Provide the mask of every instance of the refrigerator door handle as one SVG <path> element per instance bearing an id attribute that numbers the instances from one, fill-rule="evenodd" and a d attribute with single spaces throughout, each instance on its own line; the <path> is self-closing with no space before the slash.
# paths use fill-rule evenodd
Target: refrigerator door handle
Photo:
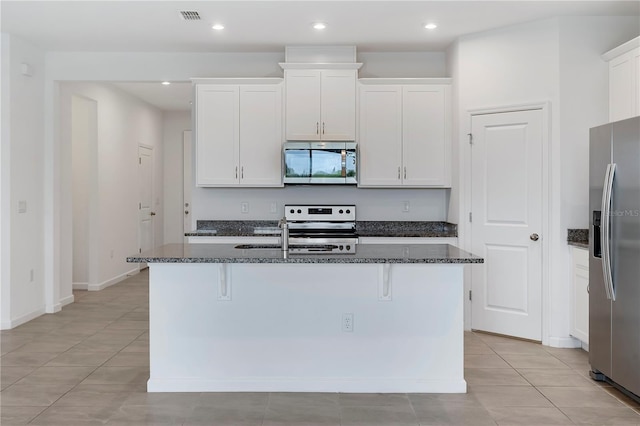
<path id="1" fill-rule="evenodd" d="M 615 296 L 611 265 L 611 247 L 610 243 L 611 223 L 611 207 L 613 187 L 613 183 L 615 174 L 616 164 L 612 163 L 607 165 L 607 169 L 605 174 L 604 187 L 602 201 L 602 222 L 601 232 L 602 254 L 602 263 L 606 295 L 608 299 L 615 301 Z"/>

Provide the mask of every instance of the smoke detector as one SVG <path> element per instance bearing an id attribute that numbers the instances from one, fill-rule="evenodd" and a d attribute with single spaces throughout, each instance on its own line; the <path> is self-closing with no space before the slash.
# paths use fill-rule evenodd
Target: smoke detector
<path id="1" fill-rule="evenodd" d="M 201 20 L 201 18 L 198 11 L 192 11 L 187 10 L 189 11 L 179 11 L 181 18 L 186 21 L 192 21 Z"/>

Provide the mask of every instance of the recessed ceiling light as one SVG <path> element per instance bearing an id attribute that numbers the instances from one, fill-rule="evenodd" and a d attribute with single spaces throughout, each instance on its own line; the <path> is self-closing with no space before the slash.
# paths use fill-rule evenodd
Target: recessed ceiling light
<path id="1" fill-rule="evenodd" d="M 220 24 L 214 24 L 213 26 L 212 24 L 212 29 L 217 30 L 223 30 L 225 28 L 224 25 Z"/>
<path id="2" fill-rule="evenodd" d="M 169 85 L 172 84 L 168 81 L 164 81 L 160 84 L 165 85 Z"/>
<path id="3" fill-rule="evenodd" d="M 314 23 L 313 26 L 314 29 L 321 30 L 326 28 L 326 24 L 321 22 L 316 22 L 318 23 Z"/>
<path id="4" fill-rule="evenodd" d="M 424 25 L 424 27 L 425 29 L 432 30 L 437 28 L 437 24 L 433 23 L 428 23 Z"/>

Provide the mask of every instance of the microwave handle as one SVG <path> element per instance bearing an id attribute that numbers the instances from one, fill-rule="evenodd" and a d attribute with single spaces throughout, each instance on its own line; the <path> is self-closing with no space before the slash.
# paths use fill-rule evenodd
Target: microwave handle
<path id="1" fill-rule="evenodd" d="M 346 149 L 342 149 L 341 152 L 341 169 L 342 167 L 341 175 L 342 177 L 346 177 Z"/>

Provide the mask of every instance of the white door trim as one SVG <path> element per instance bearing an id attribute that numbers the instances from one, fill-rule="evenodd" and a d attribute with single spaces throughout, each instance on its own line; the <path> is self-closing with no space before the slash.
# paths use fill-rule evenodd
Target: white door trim
<path id="1" fill-rule="evenodd" d="M 550 270 L 551 237 L 550 232 L 551 200 L 550 196 L 551 172 L 551 151 L 550 146 L 551 136 L 551 105 L 550 101 L 537 102 L 488 107 L 473 108 L 466 110 L 460 122 L 460 191 L 462 200 L 458 223 L 459 241 L 463 245 L 463 249 L 470 250 L 471 246 L 471 236 L 469 218 L 472 204 L 471 183 L 471 149 L 468 136 L 471 131 L 472 116 L 480 115 L 528 110 L 542 110 L 542 236 L 541 240 L 542 246 L 542 344 L 549 345 L 549 326 L 550 285 L 551 281 Z M 465 329 L 471 329 L 471 302 L 465 296 Z M 465 273 L 465 295 L 471 288 L 470 273 Z"/>
<path id="2" fill-rule="evenodd" d="M 153 146 L 142 143 L 138 143 L 137 157 L 140 158 L 141 149 L 146 149 L 150 151 L 151 169 L 151 180 L 150 209 L 153 210 L 154 206 L 155 184 L 155 152 Z M 138 224 L 138 247 L 142 248 L 142 230 L 140 224 L 140 211 L 138 210 L 137 222 Z M 152 217 L 151 227 L 152 249 L 155 245 L 155 222 Z M 137 270 L 141 270 L 147 267 L 147 263 L 140 263 Z M 138 188 L 140 188 L 142 184 L 140 177 L 140 169 L 138 169 Z M 140 196 L 138 198 L 140 202 Z"/>

